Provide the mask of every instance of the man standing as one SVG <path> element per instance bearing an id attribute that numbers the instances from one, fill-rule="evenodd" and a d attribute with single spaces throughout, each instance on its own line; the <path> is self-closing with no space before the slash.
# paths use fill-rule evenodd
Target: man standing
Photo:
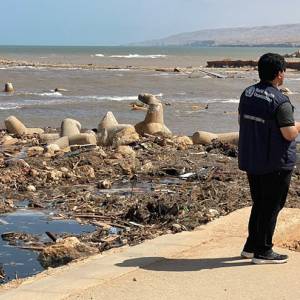
<path id="1" fill-rule="evenodd" d="M 293 170 L 296 162 L 296 144 L 295 140 L 300 130 L 300 123 L 294 121 L 293 111 L 294 109 L 288 97 L 277 88 L 283 84 L 286 67 L 285 59 L 278 54 L 268 53 L 259 58 L 258 69 L 260 82 L 247 88 L 241 96 L 239 107 L 239 121 L 240 125 L 239 138 L 239 168 L 247 173 L 253 204 L 248 226 L 248 237 L 244 246 L 241 256 L 245 258 L 252 258 L 252 262 L 256 264 L 273 263 L 286 263 L 289 256 L 276 253 L 272 250 L 272 240 L 278 215 L 285 203 Z"/>

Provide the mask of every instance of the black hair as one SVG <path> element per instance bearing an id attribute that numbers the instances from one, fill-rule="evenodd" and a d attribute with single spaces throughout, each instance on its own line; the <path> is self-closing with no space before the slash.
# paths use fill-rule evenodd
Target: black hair
<path id="1" fill-rule="evenodd" d="M 261 81 L 271 81 L 275 79 L 279 72 L 282 72 L 286 70 L 286 63 L 283 56 L 273 53 L 267 53 L 263 55 L 259 58 L 258 65 L 258 71 Z"/>

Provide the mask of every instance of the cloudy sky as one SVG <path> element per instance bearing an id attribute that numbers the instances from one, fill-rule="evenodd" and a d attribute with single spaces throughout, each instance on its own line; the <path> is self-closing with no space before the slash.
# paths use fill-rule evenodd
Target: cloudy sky
<path id="1" fill-rule="evenodd" d="M 268 25 L 300 23 L 300 0 L 292 0 L 279 1 L 271 0 L 149 0 L 11 0 L 1 1 L 0 34 L 0 45 L 117 45 L 165 37 L 173 34 L 204 29 L 230 27 Z"/>

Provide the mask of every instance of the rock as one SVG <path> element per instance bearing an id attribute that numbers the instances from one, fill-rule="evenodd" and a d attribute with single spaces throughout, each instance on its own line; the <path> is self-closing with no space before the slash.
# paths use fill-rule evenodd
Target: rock
<path id="1" fill-rule="evenodd" d="M 126 127 L 115 133 L 112 139 L 112 143 L 114 146 L 127 145 L 128 145 L 139 140 L 139 135 L 134 128 L 135 127 Z"/>
<path id="2" fill-rule="evenodd" d="M 68 118 L 67 118 L 65 119 L 64 119 L 61 125 L 61 137 L 68 136 L 66 137 L 71 137 L 75 135 L 80 134 L 81 126 L 81 124 L 76 120 Z"/>
<path id="3" fill-rule="evenodd" d="M 186 136 L 177 136 L 179 137 L 174 137 L 173 140 L 174 143 L 179 146 L 186 146 L 193 145 L 193 141 L 190 137 Z"/>
<path id="4" fill-rule="evenodd" d="M 119 146 L 118 145 L 117 152 L 123 155 L 124 156 L 130 156 L 134 158 L 135 158 L 135 154 L 136 155 L 134 150 L 129 146 Z"/>
<path id="5" fill-rule="evenodd" d="M 63 174 L 61 171 L 57 170 L 53 170 L 47 173 L 48 180 L 49 179 L 55 181 L 57 181 L 61 179 Z"/>
<path id="6" fill-rule="evenodd" d="M 177 232 L 181 232 L 182 230 L 181 225 L 177 224 L 172 224 L 172 232 L 177 233 Z"/>
<path id="7" fill-rule="evenodd" d="M 69 171 L 69 169 L 65 167 L 61 167 L 60 170 L 62 173 L 68 173 Z"/>
<path id="8" fill-rule="evenodd" d="M 9 160 L 6 162 L 8 166 L 17 166 L 23 168 L 30 169 L 30 165 L 24 160 L 22 159 L 11 159 L 13 160 Z"/>
<path id="9" fill-rule="evenodd" d="M 83 165 L 85 166 L 81 166 L 77 168 L 77 174 L 83 177 L 94 178 L 95 178 L 95 173 L 93 167 L 92 167 L 88 165 Z"/>
<path id="10" fill-rule="evenodd" d="M 51 144 L 47 146 L 47 152 L 50 153 L 55 153 L 55 152 L 60 150 L 60 147 L 56 144 Z"/>
<path id="11" fill-rule="evenodd" d="M 31 157 L 34 156 L 38 156 L 42 154 L 43 154 L 44 150 L 44 148 L 43 147 L 35 146 L 36 147 L 31 147 L 27 149 L 27 155 Z"/>
<path id="12" fill-rule="evenodd" d="M 68 237 L 58 242 L 43 249 L 39 255 L 38 258 L 39 261 L 44 268 L 52 267 L 56 267 L 67 264 L 73 260 L 78 258 L 85 257 L 98 252 L 98 250 L 80 242 L 76 237 Z"/>
<path id="13" fill-rule="evenodd" d="M 2 144 L 4 146 L 8 146 L 16 144 L 18 141 L 19 140 L 8 135 L 5 136 L 1 139 L 0 144 Z"/>
<path id="14" fill-rule="evenodd" d="M 237 145 L 238 143 L 238 132 L 234 132 L 224 133 L 217 134 L 203 131 L 199 131 L 194 133 L 192 139 L 194 144 L 199 144 L 206 145 L 212 143 L 212 140 L 216 139 L 224 143 L 228 143 L 230 144 Z"/>
<path id="15" fill-rule="evenodd" d="M 154 167 L 151 161 L 147 161 L 149 162 L 146 162 L 142 165 L 141 170 L 142 172 L 146 174 L 148 173 L 152 173 L 155 168 Z"/>
<path id="16" fill-rule="evenodd" d="M 14 92 L 14 88 L 12 83 L 11 82 L 7 82 L 6 84 L 5 82 L 4 92 L 5 92 L 9 93 Z"/>
<path id="17" fill-rule="evenodd" d="M 145 133 L 150 134 L 154 134 L 158 132 L 162 132 L 167 134 L 171 134 L 171 131 L 165 126 L 163 116 L 163 107 L 159 100 L 152 95 L 148 94 L 143 94 L 145 95 L 139 95 L 139 99 L 145 103 L 149 105 L 149 107 L 146 115 L 145 120 L 135 125 L 136 132 L 143 136 Z"/>
<path id="18" fill-rule="evenodd" d="M 98 188 L 103 189 L 110 189 L 112 186 L 112 182 L 106 179 L 102 181 L 100 183 L 99 181 Z"/>
<path id="19" fill-rule="evenodd" d="M 31 177 L 32 175 L 32 177 L 36 177 L 40 174 L 39 173 L 38 171 L 34 169 L 30 169 L 29 173 Z"/>
<path id="20" fill-rule="evenodd" d="M 218 210 L 214 209 L 209 209 L 207 213 L 205 215 L 210 221 L 220 216 L 220 214 Z"/>
<path id="21" fill-rule="evenodd" d="M 31 185 L 28 185 L 26 189 L 27 191 L 31 192 L 35 192 L 36 190 L 35 186 Z"/>

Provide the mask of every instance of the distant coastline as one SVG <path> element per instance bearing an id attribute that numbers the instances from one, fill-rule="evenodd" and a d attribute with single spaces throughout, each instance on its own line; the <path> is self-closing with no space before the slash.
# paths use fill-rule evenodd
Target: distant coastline
<path id="1" fill-rule="evenodd" d="M 245 27 L 210 29 L 202 30 L 191 32 L 187 32 L 169 36 L 164 38 L 146 41 L 134 44 L 135 45 L 154 46 L 177 46 L 181 45 L 188 46 L 188 45 L 195 46 L 233 47 L 241 46 L 242 47 L 299 47 L 300 43 L 300 24 L 287 24 L 283 25 L 269 26 Z"/>

